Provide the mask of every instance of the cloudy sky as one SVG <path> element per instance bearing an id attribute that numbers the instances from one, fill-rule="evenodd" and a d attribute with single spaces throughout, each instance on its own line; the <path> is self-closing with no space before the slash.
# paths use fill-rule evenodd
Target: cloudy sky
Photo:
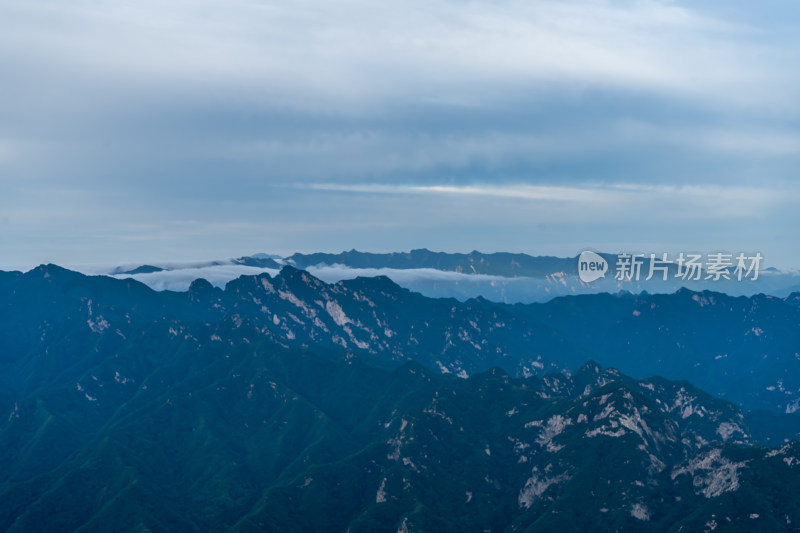
<path id="1" fill-rule="evenodd" d="M 510 251 L 571 256 L 587 246 L 610 252 L 760 251 L 771 266 L 799 268 L 800 186 L 800 5 L 796 0 L 728 1 L 507 0 L 303 1 L 237 0 L 82 1 L 0 0 L 0 267 L 28 267 L 40 263 L 118 263 L 225 258 L 260 252 L 432 249 L 450 251 Z"/>

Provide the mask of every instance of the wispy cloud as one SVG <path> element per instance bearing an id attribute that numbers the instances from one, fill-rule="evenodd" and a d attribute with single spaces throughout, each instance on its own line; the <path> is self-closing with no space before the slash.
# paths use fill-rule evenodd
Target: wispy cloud
<path id="1" fill-rule="evenodd" d="M 346 192 L 354 192 L 380 194 L 429 194 L 481 196 L 576 203 L 586 203 L 610 198 L 609 191 L 605 190 L 571 187 L 524 185 L 466 185 L 462 186 L 440 185 L 392 185 L 370 184 L 332 184 L 319 183 L 308 185 L 309 189 Z M 600 196 L 596 196 L 596 192 L 600 192 Z"/>
<path id="2" fill-rule="evenodd" d="M 587 210 L 586 214 L 593 216 L 597 211 L 610 208 L 625 209 L 619 213 L 628 215 L 650 209 L 654 205 L 660 205 L 671 213 L 675 213 L 680 205 L 690 209 L 702 207 L 695 215 L 699 218 L 725 215 L 738 217 L 755 214 L 761 214 L 775 206 L 800 200 L 800 191 L 759 187 L 704 185 L 682 186 L 623 183 L 576 186 L 559 186 L 516 184 L 512 185 L 397 185 L 363 184 L 317 184 L 308 186 L 317 190 L 399 195 L 458 195 L 515 199 L 537 202 L 550 202 L 574 204 Z M 577 211 L 570 211 L 569 215 L 575 215 Z"/>

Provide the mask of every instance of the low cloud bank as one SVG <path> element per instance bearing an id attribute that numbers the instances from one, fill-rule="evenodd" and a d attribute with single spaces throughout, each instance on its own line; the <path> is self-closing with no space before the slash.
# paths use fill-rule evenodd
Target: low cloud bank
<path id="1" fill-rule="evenodd" d="M 782 297 L 800 289 L 800 275 L 793 273 L 772 274 L 765 272 L 757 282 L 699 282 L 683 284 L 678 280 L 624 283 L 614 280 L 612 276 L 589 284 L 583 283 L 575 276 L 552 276 L 543 279 L 526 277 L 512 278 L 491 275 L 461 273 L 430 268 L 410 269 L 376 268 L 355 268 L 339 264 L 330 265 L 320 264 L 305 268 L 309 273 L 327 283 L 363 277 L 386 276 L 402 287 L 430 297 L 452 297 L 463 300 L 480 296 L 493 301 L 512 303 L 545 302 L 557 296 L 606 292 L 615 293 L 621 290 L 637 293 L 643 290 L 653 293 L 671 293 L 683 285 L 695 291 L 710 290 L 736 295 L 749 295 L 761 293 Z M 212 285 L 222 288 L 230 281 L 244 275 L 255 275 L 266 273 L 273 277 L 279 274 L 279 269 L 251 267 L 227 262 L 223 264 L 208 263 L 158 264 L 161 268 L 171 269 L 150 273 L 113 275 L 118 279 L 130 278 L 142 282 L 155 290 L 186 291 L 194 279 L 207 279 Z M 87 274 L 101 274 L 115 271 L 114 267 L 93 265 L 84 267 L 75 266 L 69 267 Z"/>
<path id="2" fill-rule="evenodd" d="M 201 278 L 205 279 L 215 286 L 223 288 L 226 283 L 243 275 L 255 275 L 267 272 L 272 276 L 277 275 L 279 271 L 274 269 L 267 269 L 231 264 L 182 268 L 151 273 L 114 275 L 121 279 L 130 278 L 141 282 L 156 290 L 186 291 L 194 280 Z"/>

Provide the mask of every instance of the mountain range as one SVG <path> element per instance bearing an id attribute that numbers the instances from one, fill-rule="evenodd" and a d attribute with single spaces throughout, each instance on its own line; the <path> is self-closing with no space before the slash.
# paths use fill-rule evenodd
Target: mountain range
<path id="1" fill-rule="evenodd" d="M 668 266 L 668 279 L 664 280 L 658 275 L 647 281 L 650 257 L 642 258 L 642 275 L 637 279 L 616 280 L 617 254 L 602 253 L 610 268 L 604 277 L 590 283 L 582 282 L 578 275 L 578 257 L 533 256 L 520 253 L 447 253 L 421 249 L 408 252 L 370 253 L 353 250 L 334 254 L 330 253 L 294 254 L 284 257 L 268 254 L 256 254 L 231 260 L 181 264 L 171 263 L 116 267 L 99 272 L 120 277 L 132 277 L 157 289 L 186 290 L 193 279 L 204 277 L 219 287 L 242 274 L 254 274 L 261 270 L 274 275 L 286 264 L 305 270 L 330 283 L 359 276 L 372 277 L 384 274 L 402 286 L 430 297 L 453 297 L 462 300 L 480 296 L 493 301 L 512 303 L 546 302 L 558 296 L 626 291 L 630 292 L 671 293 L 683 287 L 696 291 L 709 290 L 734 295 L 750 296 L 761 293 L 782 297 L 800 291 L 800 274 L 796 271 L 782 271 L 762 265 L 757 279 L 706 279 L 707 273 L 703 271 L 700 280 L 684 280 L 676 276 L 678 267 L 674 263 Z"/>
<path id="2" fill-rule="evenodd" d="M 399 286 L 386 277 L 360 278 L 328 284 L 303 271 L 287 266 L 277 275 L 241 276 L 220 289 L 203 280 L 195 280 L 187 292 L 153 291 L 135 281 L 82 275 L 49 264 L 25 273 L 0 274 L 0 288 L 10 295 L 5 300 L 4 323 L 36 323 L 40 346 L 47 345 L 51 325 L 59 315 L 42 322 L 40 315 L 48 308 L 61 313 L 65 307 L 97 327 L 112 327 L 127 336 L 134 333 L 125 329 L 127 308 L 134 303 L 142 316 L 153 320 L 171 315 L 178 330 L 185 320 L 215 321 L 233 314 L 260 326 L 261 335 L 288 347 L 318 346 L 328 349 L 341 348 L 366 357 L 372 364 L 391 366 L 410 359 L 445 373 L 465 376 L 497 366 L 516 376 L 540 375 L 550 372 L 573 371 L 590 358 L 638 377 L 658 375 L 673 379 L 688 379 L 705 390 L 735 402 L 746 410 L 765 409 L 793 414 L 800 406 L 800 292 L 783 299 L 764 295 L 741 297 L 682 289 L 673 294 L 600 294 L 558 298 L 542 304 L 506 305 L 479 298 L 465 301 L 428 298 Z M 54 285 L 70 286 L 69 291 L 53 291 Z"/>
<path id="3" fill-rule="evenodd" d="M 509 305 L 482 300 L 430 299 L 402 288 L 387 278 L 362 278 L 329 284 L 290 266 L 275 275 L 241 276 L 221 289 L 199 279 L 185 292 L 155 291 L 134 280 L 82 275 L 50 264 L 26 272 L 0 272 L 0 363 L 0 531 L 465 531 L 794 531 L 800 523 L 800 509 L 793 494 L 800 486 L 800 448 L 793 437 L 796 366 L 799 298 L 747 297 L 684 290 L 670 295 L 593 295 L 559 298 L 545 304 Z M 704 377 L 725 390 L 703 391 L 688 381 Z"/>

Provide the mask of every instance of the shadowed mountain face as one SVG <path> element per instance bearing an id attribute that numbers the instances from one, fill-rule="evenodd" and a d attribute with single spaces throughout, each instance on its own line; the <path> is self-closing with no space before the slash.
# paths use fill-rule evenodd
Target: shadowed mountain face
<path id="1" fill-rule="evenodd" d="M 687 379 L 705 390 L 739 404 L 747 410 L 765 409 L 788 414 L 800 408 L 800 307 L 795 294 L 785 299 L 767 296 L 731 297 L 724 294 L 683 290 L 667 295 L 589 295 L 559 298 L 545 304 L 507 305 L 476 299 L 462 302 L 452 299 L 430 299 L 401 288 L 385 277 L 359 278 L 329 285 L 293 267 L 285 267 L 278 276 L 242 276 L 219 289 L 200 279 L 186 293 L 154 292 L 136 281 L 84 276 L 50 265 L 24 273 L 0 273 L 0 317 L 7 326 L 1 333 L 7 363 L 30 365 L 29 354 L 53 349 L 52 336 L 60 333 L 64 316 L 74 318 L 81 326 L 67 342 L 75 343 L 88 331 L 119 331 L 119 340 L 139 338 L 143 332 L 129 329 L 131 310 L 150 327 L 166 319 L 177 333 L 185 320 L 216 323 L 228 316 L 250 321 L 258 330 L 258 337 L 289 347 L 311 346 L 350 351 L 379 366 L 390 367 L 409 360 L 462 377 L 497 366 L 518 377 L 579 368 L 588 358 L 638 377 L 658 375 L 673 379 Z M 46 357 L 42 368 L 30 368 L 30 380 L 47 371 Z M 0 377 L 4 389 L 13 390 L 19 384 Z"/>
<path id="2" fill-rule="evenodd" d="M 278 278 L 242 278 L 222 292 L 199 280 L 188 293 L 156 293 L 134 282 L 86 277 L 50 266 L 27 273 L 0 275 L 5 325 L 0 343 L 4 371 L 0 447 L 0 530 L 7 531 L 515 531 L 638 531 L 703 530 L 719 523 L 742 530 L 787 530 L 800 519 L 793 493 L 800 488 L 800 450 L 794 442 L 776 450 L 753 445 L 752 429 L 736 405 L 714 398 L 685 382 L 631 378 L 590 361 L 573 373 L 516 379 L 497 368 L 462 379 L 408 361 L 390 370 L 368 365 L 381 357 L 351 339 L 375 310 L 379 296 L 389 302 L 415 297 L 382 280 L 359 280 L 350 285 L 327 286 L 299 271 L 287 270 Z M 321 335 L 313 348 L 294 347 L 301 333 Z M 300 324 L 314 324 L 310 307 L 329 332 Z M 426 305 L 455 305 L 415 300 L 424 318 Z M 294 339 L 281 326 L 291 320 Z"/>

